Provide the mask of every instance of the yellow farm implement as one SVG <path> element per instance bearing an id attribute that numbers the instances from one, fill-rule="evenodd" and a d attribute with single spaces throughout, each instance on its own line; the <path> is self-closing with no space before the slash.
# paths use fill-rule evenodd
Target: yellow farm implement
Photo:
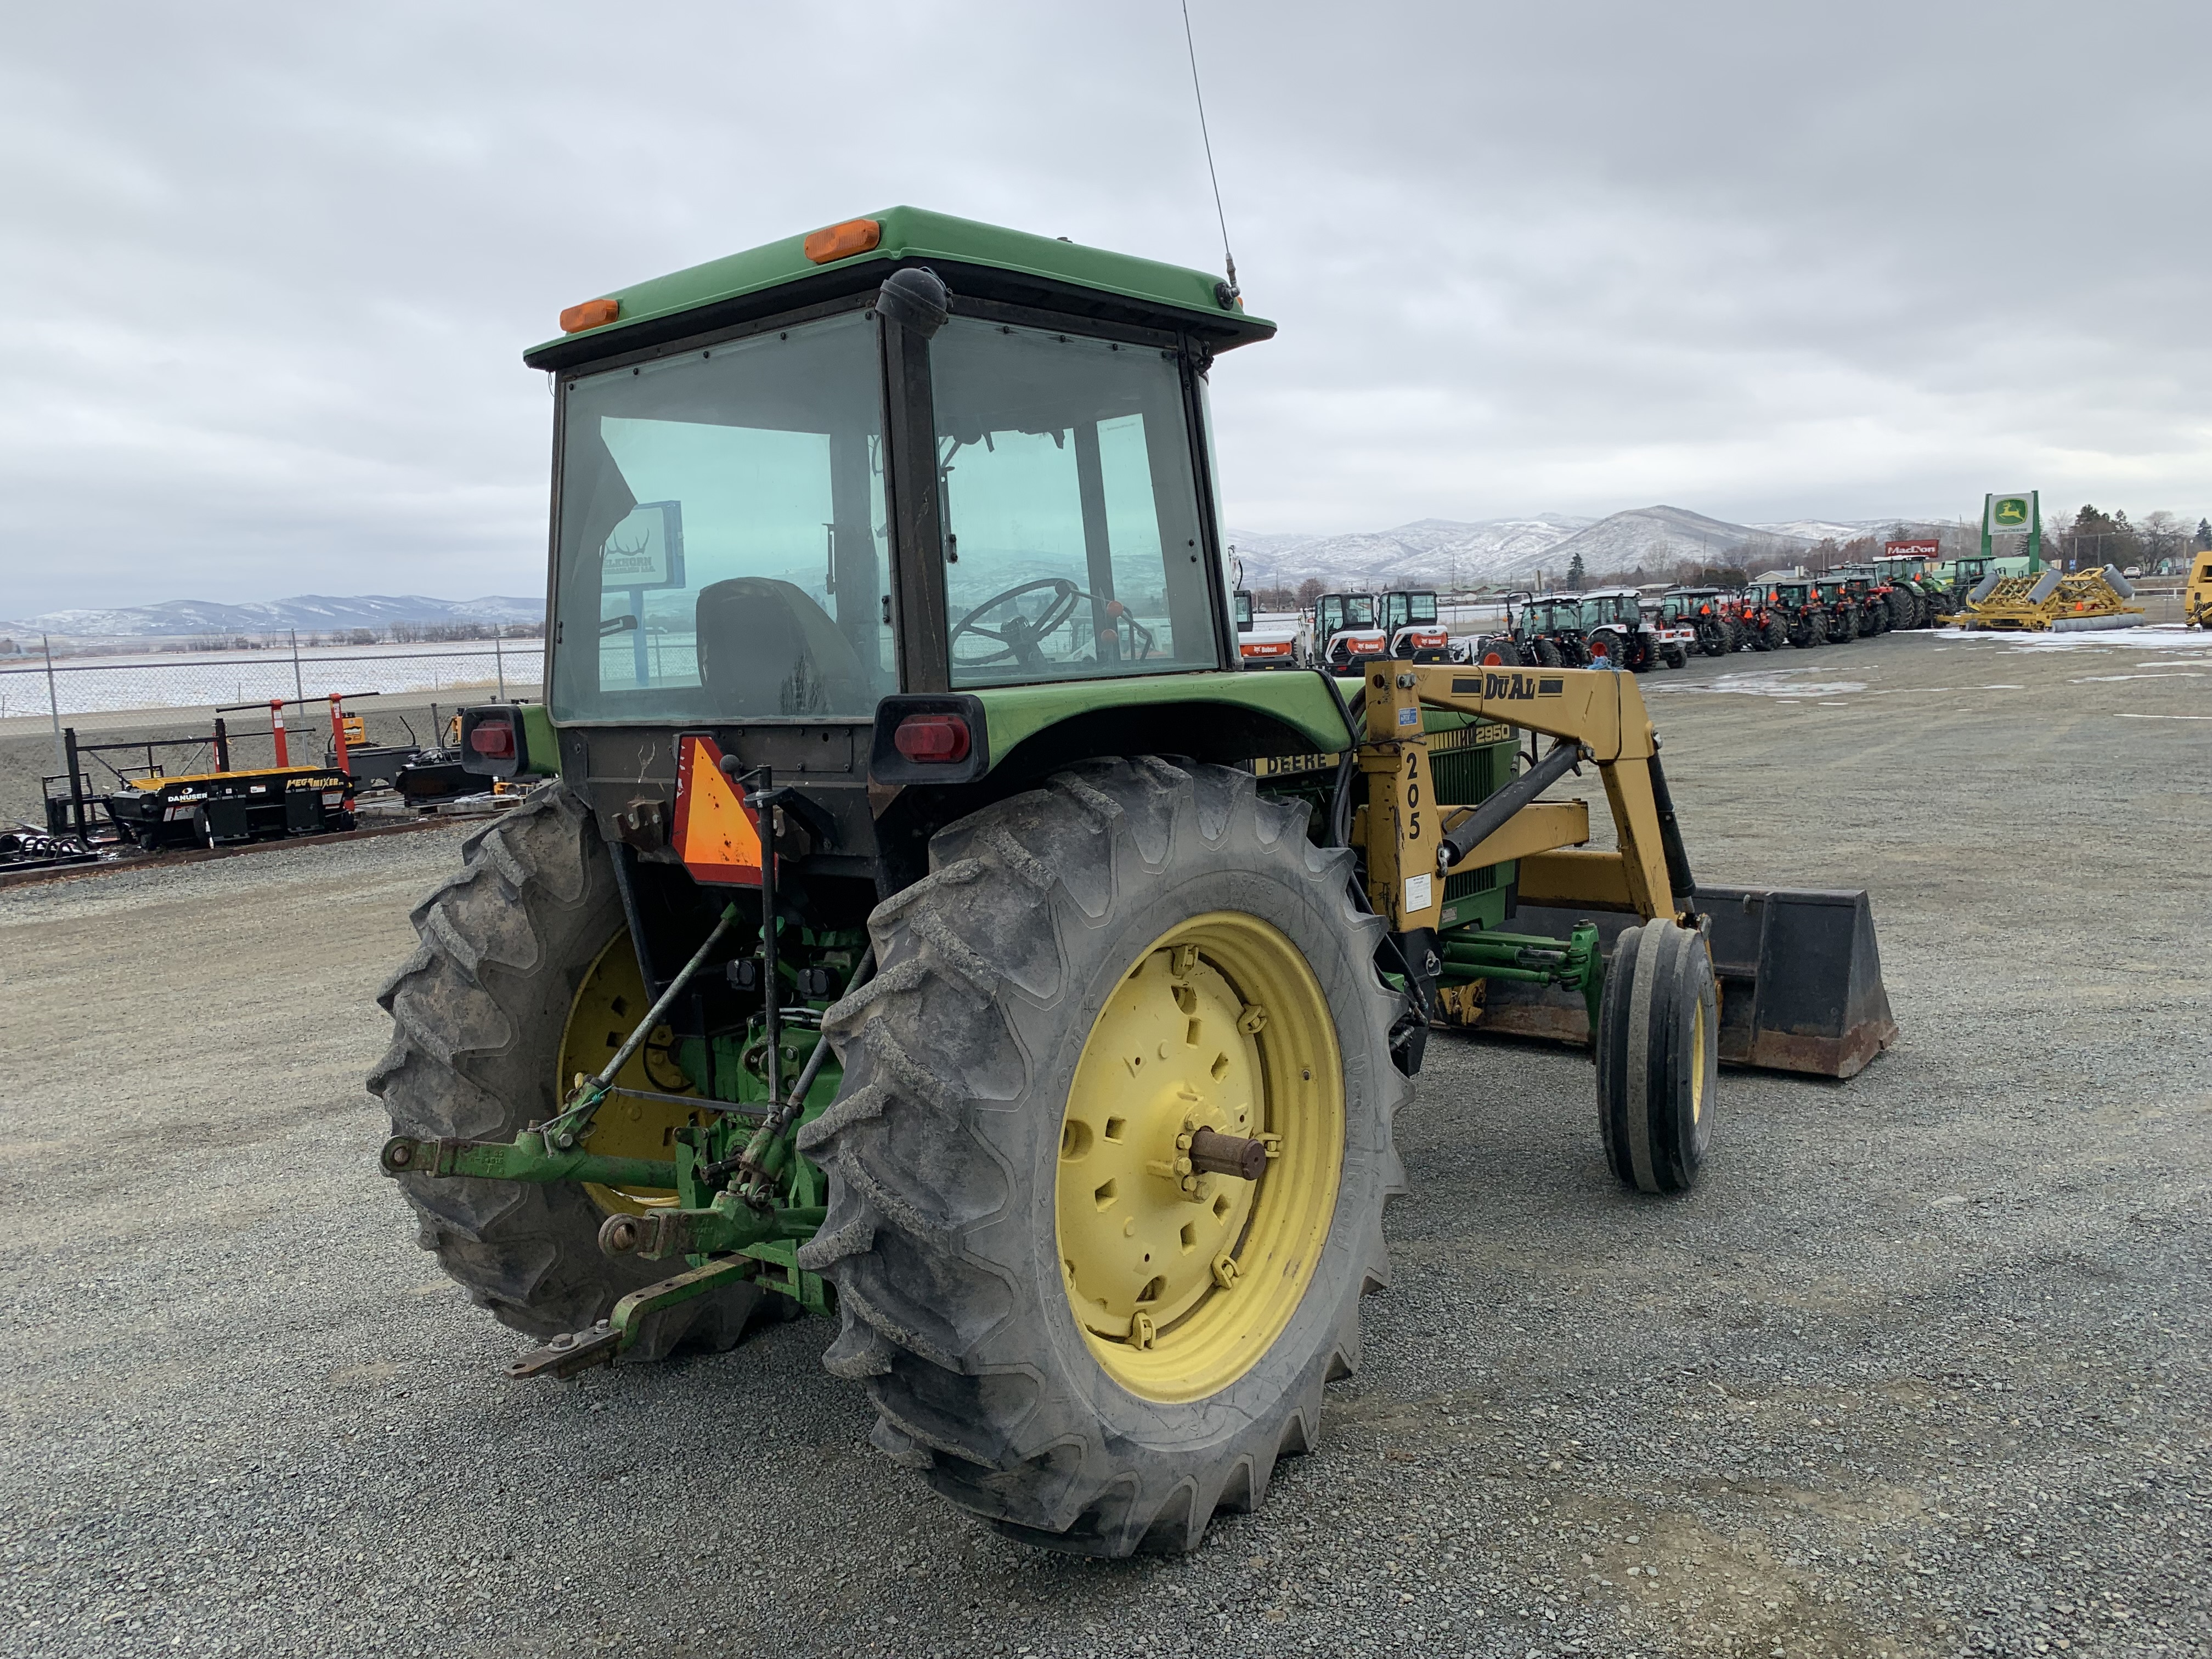
<path id="1" fill-rule="evenodd" d="M 2069 575 L 2050 569 L 2033 576 L 1987 576 L 1970 592 L 1960 613 L 1941 618 L 1946 624 L 1986 631 L 2071 631 L 2137 626 L 2145 619 L 2142 607 L 2127 605 L 2135 591 L 2117 568 L 2109 566 Z"/>

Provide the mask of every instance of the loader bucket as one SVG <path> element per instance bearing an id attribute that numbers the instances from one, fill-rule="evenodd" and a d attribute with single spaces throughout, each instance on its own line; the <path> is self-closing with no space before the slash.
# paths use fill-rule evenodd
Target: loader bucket
<path id="1" fill-rule="evenodd" d="M 1721 997 L 1720 1060 L 1735 1066 L 1849 1079 L 1895 1040 L 1897 1030 L 1883 984 L 1869 896 L 1865 891 L 1699 885 L 1695 891 L 1695 908 L 1711 918 L 1711 947 Z M 1592 1034 L 1583 997 L 1555 988 L 1498 981 L 1488 985 L 1478 1033 L 1535 1036 L 1588 1045 Z M 1577 921 L 1595 921 L 1608 960 L 1621 928 L 1639 923 L 1634 915 L 1522 906 L 1504 924 L 1511 932 L 1567 937 Z"/>

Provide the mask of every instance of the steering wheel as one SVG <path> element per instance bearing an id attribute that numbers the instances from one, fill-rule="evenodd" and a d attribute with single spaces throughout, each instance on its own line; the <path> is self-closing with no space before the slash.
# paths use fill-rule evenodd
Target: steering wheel
<path id="1" fill-rule="evenodd" d="M 951 629 L 947 647 L 956 647 L 962 635 L 973 633 L 996 642 L 1000 648 L 982 657 L 955 658 L 957 665 L 968 669 L 986 666 L 1013 658 L 1024 669 L 1036 670 L 1048 666 L 1039 644 L 1072 617 L 1085 595 L 1076 584 L 1064 578 L 1054 577 L 1030 581 L 999 592 L 969 611 Z M 998 629 L 986 628 L 976 620 L 992 610 L 1033 592 L 1050 590 L 1054 596 L 1036 620 L 1017 614 Z"/>

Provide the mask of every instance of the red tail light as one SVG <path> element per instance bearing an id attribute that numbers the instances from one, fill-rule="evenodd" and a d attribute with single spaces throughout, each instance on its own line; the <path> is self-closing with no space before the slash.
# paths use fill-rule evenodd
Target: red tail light
<path id="1" fill-rule="evenodd" d="M 490 758 L 501 759 L 512 757 L 514 753 L 514 734 L 512 726 L 503 721 L 487 721 L 476 726 L 470 735 L 470 746 L 477 754 Z"/>
<path id="2" fill-rule="evenodd" d="M 953 714 L 915 714 L 905 718 L 894 731 L 894 743 L 901 756 L 915 763 L 956 763 L 966 758 L 971 749 L 971 735 L 965 719 Z"/>

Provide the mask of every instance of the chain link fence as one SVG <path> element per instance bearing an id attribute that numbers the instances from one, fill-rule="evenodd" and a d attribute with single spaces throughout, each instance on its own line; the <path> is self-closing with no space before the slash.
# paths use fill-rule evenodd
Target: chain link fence
<path id="1" fill-rule="evenodd" d="M 292 761 L 322 762 L 328 737 L 330 696 L 345 697 L 345 712 L 362 717 L 368 743 L 435 744 L 446 714 L 461 704 L 538 696 L 544 670 L 544 643 L 536 638 L 356 647 L 302 646 L 283 636 L 260 648 L 166 652 L 41 648 L 0 666 L 0 821 L 43 823 L 46 779 L 67 775 L 64 732 L 106 752 L 82 764 L 88 783 L 100 785 L 114 769 L 133 765 L 173 773 L 213 767 L 215 721 L 226 718 L 233 768 L 273 763 L 270 703 L 283 700 Z M 111 746 L 149 742 L 164 746 L 136 757 Z M 174 746 L 185 738 L 198 744 L 191 751 Z"/>
<path id="2" fill-rule="evenodd" d="M 58 722 L 69 717 L 149 710 L 213 708 L 346 695 L 481 690 L 488 699 L 505 699 L 517 685 L 535 689 L 543 676 L 543 641 L 532 639 L 361 648 L 279 645 L 252 651 L 56 654 L 47 648 L 28 659 L 0 668 L 0 720 L 41 714 Z"/>

